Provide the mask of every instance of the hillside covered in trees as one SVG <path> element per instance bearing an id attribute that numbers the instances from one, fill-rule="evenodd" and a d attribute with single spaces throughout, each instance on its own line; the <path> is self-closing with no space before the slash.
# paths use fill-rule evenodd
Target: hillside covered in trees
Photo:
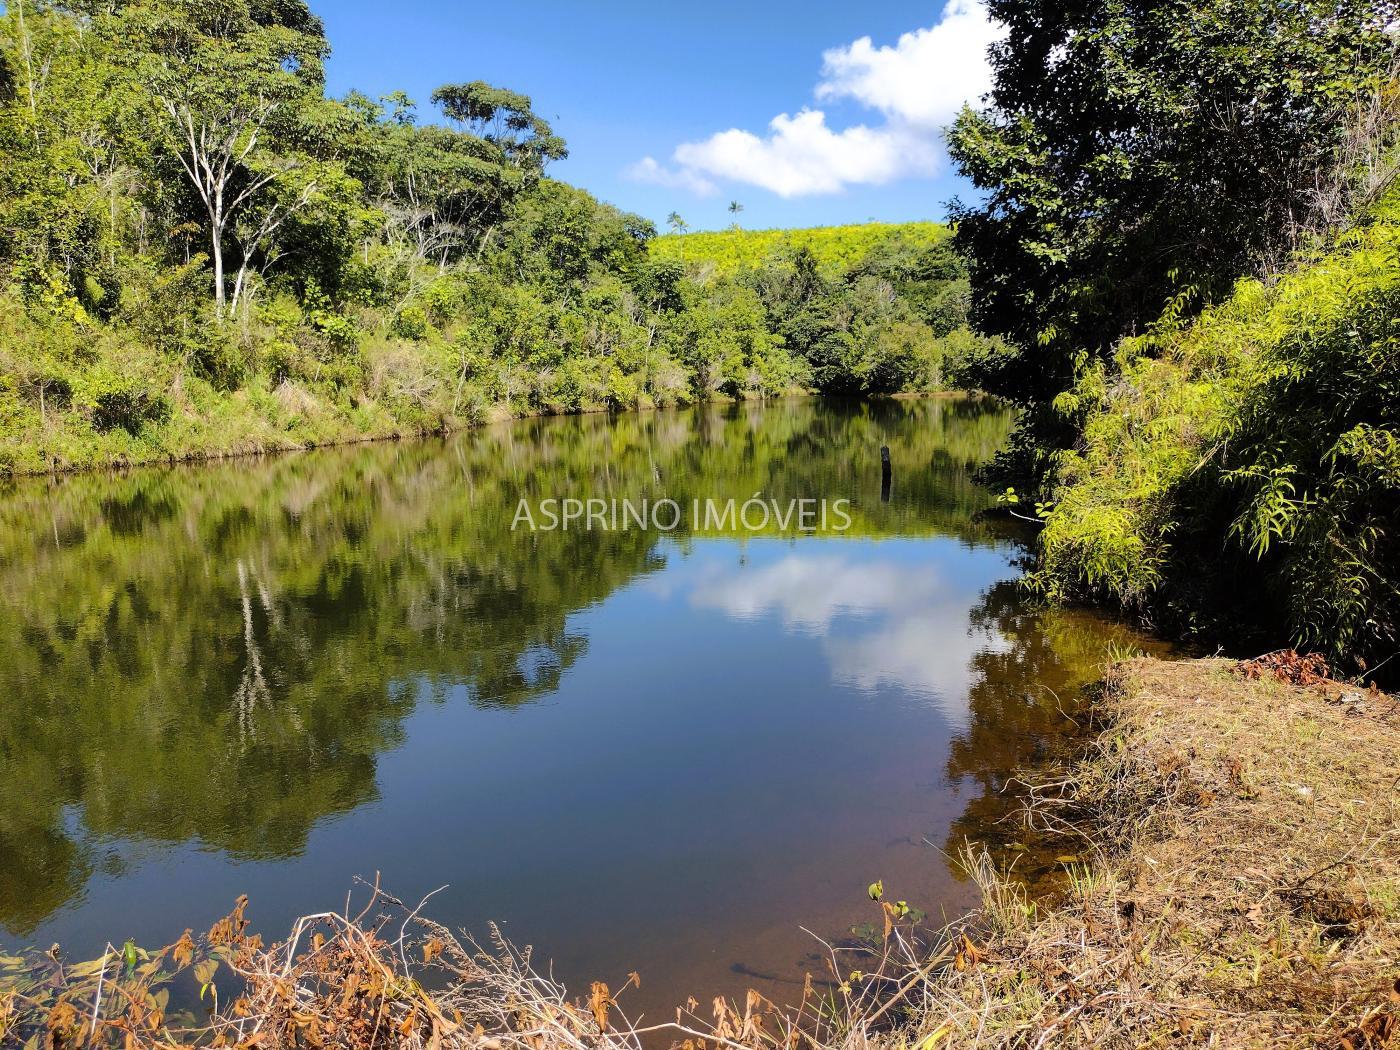
<path id="1" fill-rule="evenodd" d="M 1011 31 L 994 53 L 995 86 L 983 111 L 965 110 L 950 135 L 951 152 L 986 200 L 957 210 L 956 242 L 970 262 L 974 321 L 1003 340 L 970 363 L 967 379 L 1021 407 L 1019 431 L 991 474 L 1020 513 L 1044 520 L 1036 582 L 1052 598 L 1106 598 L 1174 633 L 1262 646 L 1295 643 L 1328 652 L 1355 669 L 1377 668 L 1400 650 L 1400 348 L 1400 265 L 1395 178 L 1400 169 L 1394 5 L 1374 0 L 1264 4 L 1235 0 L 1134 6 L 996 2 L 989 8 Z"/>
<path id="2" fill-rule="evenodd" d="M 755 294 L 763 306 L 767 325 L 805 369 L 804 382 L 822 393 L 853 396 L 937 390 L 954 381 L 966 363 L 996 346 L 970 329 L 967 267 L 952 245 L 947 227 L 932 222 L 753 231 L 737 228 L 716 232 L 671 234 L 650 241 L 650 257 L 657 266 L 680 266 L 697 292 L 711 301 Z"/>
<path id="3" fill-rule="evenodd" d="M 761 266 L 773 254 L 807 249 L 823 271 L 834 274 L 854 270 L 874 253 L 904 250 L 916 253 L 944 242 L 952 233 L 948 226 L 933 222 L 875 223 L 796 229 L 744 229 L 736 223 L 732 229 L 708 232 L 682 233 L 685 223 L 679 215 L 673 213 L 671 223 L 674 233 L 657 237 L 651 244 L 652 257 L 677 262 L 712 262 L 718 272 L 729 275 Z M 732 204 L 736 217 L 742 214 L 742 205 Z"/>
<path id="4" fill-rule="evenodd" d="M 966 328 L 959 270 L 933 234 L 912 240 L 895 227 L 862 234 L 857 260 L 804 243 L 770 245 L 741 273 L 649 250 L 655 227 L 547 175 L 567 145 L 524 95 L 476 81 L 441 86 L 423 106 L 404 95 L 326 97 L 323 69 L 330 48 L 322 24 L 302 0 L 141 0 L 6 5 L 0 32 L 0 474 L 217 454 L 456 428 L 495 415 L 631 408 L 719 398 L 767 397 L 802 389 L 868 395 L 940 384 L 946 335 Z"/>

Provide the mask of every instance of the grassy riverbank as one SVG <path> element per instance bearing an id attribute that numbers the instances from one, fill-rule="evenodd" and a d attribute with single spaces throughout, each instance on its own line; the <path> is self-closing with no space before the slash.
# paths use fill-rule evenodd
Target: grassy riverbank
<path id="1" fill-rule="evenodd" d="M 984 905 L 931 952 L 905 925 L 898 903 L 871 904 L 888 919 L 883 952 L 833 946 L 829 973 L 814 975 L 801 1006 L 782 1010 L 752 992 L 745 1003 L 690 1004 L 671 1021 L 641 1030 L 627 1021 L 625 988 L 562 989 L 529 956 L 501 943 L 478 949 L 377 892 L 362 911 L 302 919 L 287 942 L 269 949 L 248 933 L 242 907 L 199 940 L 186 936 L 159 954 L 114 945 L 106 960 L 72 966 L 49 958 L 0 961 L 0 1042 L 57 1036 L 57 1045 L 221 1045 L 268 1048 L 308 1045 L 623 1050 L 672 1040 L 693 1047 L 907 1047 L 1208 1045 L 1220 1047 L 1384 1047 L 1397 1037 L 1395 959 L 1400 956 L 1400 756 L 1400 701 L 1309 675 L 1307 667 L 1206 660 L 1165 663 L 1141 658 L 1113 668 L 1097 707 L 1101 733 L 1080 760 L 1040 781 L 1029 808 L 1031 818 L 1075 839 L 1066 887 L 1047 902 L 1032 903 L 995 857 L 970 847 L 968 868 L 984 890 Z M 168 1017 L 169 988 L 190 980 L 222 992 L 212 1018 Z"/>
<path id="2" fill-rule="evenodd" d="M 0 266 L 0 476 L 208 459 L 460 430 L 492 420 L 765 399 L 799 393 L 869 396 L 946 391 L 944 375 L 978 340 L 965 325 L 966 282 L 942 242 L 914 243 L 897 227 L 877 227 L 859 243 L 882 251 L 850 272 L 818 273 L 780 244 L 741 275 L 716 277 L 695 252 L 686 268 L 647 254 L 647 235 L 617 234 L 625 264 L 584 260 L 577 283 L 561 296 L 518 286 L 514 272 L 490 274 L 476 261 L 444 272 L 423 271 L 404 306 L 371 299 L 309 312 L 290 295 L 249 309 L 238 321 L 218 322 L 188 302 L 166 317 L 167 306 L 134 300 L 128 313 L 103 320 L 90 315 L 67 293 L 43 303 L 5 286 Z M 619 279 L 621 271 L 665 283 L 666 293 L 654 301 Z M 150 329 L 168 321 L 191 337 L 178 347 Z M 581 197 L 601 226 L 617 218 L 611 209 Z"/>
<path id="3" fill-rule="evenodd" d="M 1393 698 L 1328 681 L 1298 686 L 1268 672 L 1250 678 L 1231 660 L 1168 663 L 1138 659 L 1113 669 L 1098 713 L 1107 724 L 1089 756 L 1037 793 L 1032 813 L 1083 840 L 1090 862 L 1071 865 L 1066 895 L 1048 910 L 1033 910 L 984 863 L 987 905 L 977 924 L 986 938 L 979 967 L 926 985 L 920 1036 L 941 1031 L 946 1045 L 1135 1046 L 1176 1044 L 1240 1047 L 1388 1046 L 1396 1031 L 1396 960 L 1400 955 L 1400 708 Z"/>

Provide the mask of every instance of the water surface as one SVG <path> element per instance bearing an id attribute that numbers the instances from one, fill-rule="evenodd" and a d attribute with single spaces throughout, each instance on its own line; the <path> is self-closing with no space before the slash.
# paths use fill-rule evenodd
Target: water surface
<path id="1" fill-rule="evenodd" d="M 821 964 L 807 929 L 835 940 L 876 919 L 864 889 L 875 878 L 937 922 L 972 900 L 946 857 L 965 839 L 1005 838 L 1003 777 L 1063 728 L 1075 694 L 1128 632 L 1083 613 L 1035 613 L 1016 585 L 1026 537 L 1013 525 L 979 515 L 992 501 L 970 478 L 1008 434 L 1008 415 L 986 404 L 941 399 L 854 406 L 800 400 L 669 413 L 530 421 L 428 442 L 371 445 L 220 465 L 17 483 L 0 494 L 0 942 L 98 954 L 106 941 L 166 944 L 187 926 L 205 928 L 246 892 L 257 928 L 276 936 L 296 915 L 338 905 L 359 874 L 408 899 L 446 885 L 430 909 L 441 922 L 479 932 L 494 919 L 577 988 L 640 970 L 644 984 L 623 1003 L 655 1017 L 687 995 L 739 994 L 750 985 L 779 998 Z M 761 490 L 766 498 L 851 499 L 853 528 L 841 535 L 511 530 L 520 498 L 744 499 Z M 892 447 L 894 485 L 881 499 L 880 445 Z"/>

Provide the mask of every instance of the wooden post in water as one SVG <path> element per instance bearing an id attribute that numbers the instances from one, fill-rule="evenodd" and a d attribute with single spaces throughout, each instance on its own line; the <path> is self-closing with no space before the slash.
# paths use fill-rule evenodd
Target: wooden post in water
<path id="1" fill-rule="evenodd" d="M 882 446 L 880 451 L 881 459 L 881 475 L 882 479 L 881 490 L 881 502 L 889 502 L 891 491 L 892 471 L 890 455 L 890 450 L 888 446 Z"/>

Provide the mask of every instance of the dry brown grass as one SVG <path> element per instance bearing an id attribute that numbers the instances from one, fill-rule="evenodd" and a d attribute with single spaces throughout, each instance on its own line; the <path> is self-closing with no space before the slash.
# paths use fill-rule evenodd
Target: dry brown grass
<path id="1" fill-rule="evenodd" d="M 1129 1047 L 1184 1044 L 1229 1047 L 1400 1046 L 1396 1019 L 1400 948 L 1400 703 L 1330 681 L 1300 687 L 1269 676 L 1248 678 L 1229 660 L 1161 663 L 1144 658 L 1115 667 L 1102 705 L 1107 727 L 1088 758 L 1034 794 L 1032 814 L 1068 834 L 1084 827 L 1091 862 L 1072 868 L 1064 900 L 1035 916 L 994 900 L 982 918 L 991 940 L 979 972 L 946 976 L 918 1032 L 943 1032 L 938 1045 Z M 984 861 L 981 879 L 994 889 L 1000 882 Z"/>
<path id="2" fill-rule="evenodd" d="M 425 901 L 414 908 L 372 886 L 360 890 L 361 906 L 302 917 L 285 940 L 268 946 L 248 929 L 245 897 L 202 937 L 187 931 L 177 942 L 156 952 L 111 944 L 100 959 L 70 963 L 57 951 L 30 958 L 0 956 L 0 1046 L 55 1050 L 154 1050 L 171 1047 L 205 1047 L 235 1050 L 650 1050 L 672 1046 L 701 1050 L 795 1050 L 800 1046 L 838 1050 L 873 1050 L 867 1031 L 892 1028 L 899 1007 L 945 956 L 926 957 L 890 907 L 884 959 L 859 978 L 846 973 L 832 948 L 833 988 L 811 983 L 796 1008 L 781 1008 L 752 990 L 743 1003 L 687 1001 L 669 1022 L 638 1026 L 626 1014 L 626 992 L 641 979 L 634 973 L 615 991 L 597 981 L 579 998 L 534 964 L 531 951 L 508 943 L 494 927 L 485 946 L 459 936 L 421 914 Z"/>

